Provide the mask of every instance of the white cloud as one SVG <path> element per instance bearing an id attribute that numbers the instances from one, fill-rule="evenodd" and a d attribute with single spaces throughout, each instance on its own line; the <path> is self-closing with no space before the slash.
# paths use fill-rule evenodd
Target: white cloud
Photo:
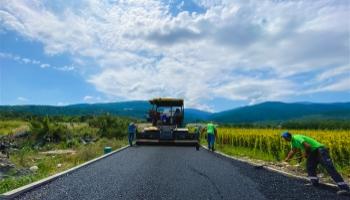
<path id="1" fill-rule="evenodd" d="M 41 62 L 37 60 L 31 60 L 32 64 L 37 65 L 39 65 Z"/>
<path id="2" fill-rule="evenodd" d="M 341 91 L 350 92 L 350 77 L 348 77 L 343 79 L 342 79 L 337 82 L 327 86 L 321 89 L 321 91 Z"/>
<path id="3" fill-rule="evenodd" d="M 1 52 L 0 53 L 0 57 L 3 58 L 12 58 L 12 55 L 7 53 Z"/>
<path id="4" fill-rule="evenodd" d="M 85 96 L 84 96 L 83 100 L 86 102 L 90 103 L 99 102 L 102 100 L 101 97 L 97 96 L 97 97 L 87 95 Z"/>
<path id="5" fill-rule="evenodd" d="M 93 97 L 91 96 L 86 96 L 82 99 L 85 101 L 89 101 L 93 99 Z"/>
<path id="6" fill-rule="evenodd" d="M 181 3 L 180 3 L 175 7 L 179 10 L 182 10 L 184 5 L 184 1 L 181 1 Z"/>
<path id="7" fill-rule="evenodd" d="M 18 55 L 14 55 L 10 53 L 0 52 L 0 58 L 9 59 L 13 60 L 21 64 L 30 64 L 39 66 L 41 68 L 50 68 L 55 69 L 61 71 L 72 71 L 76 69 L 74 66 L 70 65 L 66 65 L 62 67 L 57 67 L 47 63 L 42 63 L 41 61 L 33 59 L 25 58 Z"/>
<path id="8" fill-rule="evenodd" d="M 318 88 L 313 88 L 306 91 L 304 93 L 308 94 L 309 93 L 326 92 L 345 92 L 350 93 L 350 78 L 348 77 L 344 77 L 346 78 L 343 78 L 334 82 L 323 84 L 317 87 Z"/>
<path id="9" fill-rule="evenodd" d="M 68 66 L 66 65 L 62 67 L 56 67 L 54 68 L 60 71 L 71 71 L 75 70 L 75 67 L 73 66 Z"/>
<path id="10" fill-rule="evenodd" d="M 59 11 L 51 9 L 49 5 L 42 2 L 5 1 L 0 6 L 0 26 L 16 31 L 25 37 L 43 43 L 46 53 L 52 55 L 68 52 L 79 67 L 67 66 L 58 69 L 65 71 L 76 70 L 85 71 L 84 67 L 92 69 L 90 74 L 83 73 L 87 81 L 109 97 L 117 99 L 145 99 L 157 96 L 173 96 L 185 98 L 187 106 L 211 109 L 205 102 L 213 98 L 222 97 L 234 100 L 244 100 L 252 103 L 269 100 L 282 100 L 291 95 L 299 95 L 324 91 L 348 91 L 347 80 L 343 74 L 349 71 L 349 20 L 348 4 L 323 0 L 317 1 L 230 1 L 220 0 L 216 1 L 198 0 L 194 1 L 207 10 L 203 13 L 191 13 L 184 10 L 175 16 L 170 13 L 168 6 L 160 1 L 120 1 L 116 2 L 88 1 L 78 7 L 70 5 Z M 93 99 L 86 95 L 88 102 Z M 0 54 L 0 58 L 8 56 Z"/>
<path id="11" fill-rule="evenodd" d="M 59 102 L 58 101 L 57 106 L 65 106 L 69 104 L 65 102 L 64 102 Z"/>
<path id="12" fill-rule="evenodd" d="M 348 65 L 342 66 L 327 70 L 322 73 L 318 74 L 316 79 L 319 81 L 323 81 L 327 80 L 340 76 L 344 76 L 348 77 L 349 80 L 350 78 L 350 64 Z"/>
<path id="13" fill-rule="evenodd" d="M 24 61 L 22 62 L 26 64 L 31 63 L 31 60 L 27 58 L 23 58 L 22 61 Z"/>
<path id="14" fill-rule="evenodd" d="M 17 100 L 23 102 L 27 102 L 29 100 L 27 98 L 23 97 L 18 97 Z"/>
<path id="15" fill-rule="evenodd" d="M 50 64 L 49 64 L 43 63 L 45 64 L 41 64 L 40 67 L 42 68 L 46 68 L 50 67 Z"/>

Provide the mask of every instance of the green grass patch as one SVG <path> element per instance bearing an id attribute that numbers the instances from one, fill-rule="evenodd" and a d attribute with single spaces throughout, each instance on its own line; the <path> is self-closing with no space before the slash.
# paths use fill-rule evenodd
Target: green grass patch
<path id="1" fill-rule="evenodd" d="M 110 146 L 114 150 L 119 148 L 128 144 L 126 138 L 118 139 L 112 138 L 114 139 L 100 138 L 97 142 L 89 144 L 84 145 L 80 144 L 71 149 L 77 153 L 71 154 L 66 154 L 48 155 L 40 154 L 39 150 L 34 150 L 29 147 L 25 147 L 20 150 L 16 152 L 11 154 L 10 158 L 13 163 L 18 167 L 27 169 L 32 166 L 38 166 L 38 171 L 30 175 L 23 176 L 19 177 L 11 177 L 0 180 L 0 194 L 17 188 L 44 178 L 66 170 L 83 163 L 102 155 L 105 146 Z M 58 149 L 62 149 L 63 144 L 56 144 L 50 146 L 50 150 Z M 61 164 L 61 167 L 58 167 L 58 164 Z"/>
<path id="2" fill-rule="evenodd" d="M 271 154 L 266 153 L 262 151 L 252 149 L 243 147 L 236 147 L 229 145 L 215 144 L 215 149 L 219 151 L 228 155 L 244 158 L 266 161 L 276 163 L 281 161 L 276 160 Z M 345 178 L 349 179 L 350 177 L 350 166 L 340 166 L 335 164 L 335 166 L 339 173 Z M 328 178 L 328 174 L 324 168 L 319 165 L 319 170 L 317 172 L 325 174 Z M 200 143 L 205 146 L 207 146 L 208 145 L 206 140 L 202 139 L 201 139 Z M 306 159 L 303 159 L 301 166 L 306 166 Z M 298 161 L 293 160 L 289 163 L 293 165 L 298 163 L 296 162 Z M 306 168 L 304 168 L 304 172 L 306 173 Z"/>
<path id="3" fill-rule="evenodd" d="M 260 151 L 256 151 L 246 148 L 240 147 L 236 147 L 232 148 L 232 146 L 226 145 L 216 145 L 216 149 L 226 154 L 235 156 L 244 157 L 248 157 L 254 159 L 262 160 L 267 161 L 275 161 L 274 157 L 270 155 Z"/>
<path id="4" fill-rule="evenodd" d="M 41 179 L 45 177 L 45 176 L 38 174 L 34 175 L 32 175 L 19 177 L 15 178 L 16 177 L 7 178 L 0 181 L 0 193 L 4 193 L 11 190 L 31 183 Z"/>
<path id="5" fill-rule="evenodd" d="M 0 135 L 7 135 L 13 133 L 17 130 L 19 131 L 19 129 L 24 129 L 29 130 L 28 124 L 29 123 L 24 121 L 18 120 L 0 120 Z"/>

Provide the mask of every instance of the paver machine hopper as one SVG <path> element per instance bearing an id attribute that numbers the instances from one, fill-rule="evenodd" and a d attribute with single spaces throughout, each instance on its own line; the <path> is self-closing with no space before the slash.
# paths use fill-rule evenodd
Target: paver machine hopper
<path id="1" fill-rule="evenodd" d="M 190 133 L 188 129 L 184 127 L 184 99 L 166 98 L 156 98 L 149 100 L 151 107 L 149 111 L 147 119 L 148 122 L 152 123 L 152 126 L 146 127 L 141 131 L 136 134 L 136 144 L 167 144 L 184 145 L 188 145 L 195 146 L 198 150 L 199 146 L 198 134 Z"/>

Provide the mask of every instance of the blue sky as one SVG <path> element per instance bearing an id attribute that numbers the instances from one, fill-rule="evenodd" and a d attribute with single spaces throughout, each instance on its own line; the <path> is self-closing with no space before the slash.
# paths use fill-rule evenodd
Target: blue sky
<path id="1" fill-rule="evenodd" d="M 174 0 L 154 1 L 150 0 L 126 1 L 65 1 L 19 1 L 4 0 L 0 5 L 0 105 L 40 104 L 61 105 L 80 103 L 108 102 L 147 99 L 160 96 L 185 98 L 186 106 L 212 111 L 219 111 L 239 106 L 255 104 L 266 101 L 303 102 L 350 102 L 350 21 L 350 8 L 349 1 L 322 0 L 316 1 L 276 1 L 272 0 L 258 1 L 193 0 L 189 1 Z"/>

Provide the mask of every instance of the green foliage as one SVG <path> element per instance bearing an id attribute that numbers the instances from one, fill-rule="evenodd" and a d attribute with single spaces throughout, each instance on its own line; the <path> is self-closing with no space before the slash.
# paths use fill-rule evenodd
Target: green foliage
<path id="1" fill-rule="evenodd" d="M 58 143 L 63 142 L 63 147 L 68 148 L 74 147 L 79 144 L 81 140 L 88 141 L 96 140 L 101 137 L 114 138 L 122 138 L 126 136 L 127 132 L 127 127 L 131 119 L 109 115 L 105 114 L 106 115 L 92 116 L 84 116 L 74 117 L 60 116 L 62 117 L 54 116 L 31 116 L 29 120 L 29 124 L 31 136 L 31 139 L 36 145 L 43 146 L 50 143 Z"/>
<path id="2" fill-rule="evenodd" d="M 65 125 L 60 124 L 56 122 L 51 122 L 49 117 L 45 117 L 43 118 L 39 118 L 30 121 L 31 127 L 31 132 L 36 141 L 40 141 L 44 143 L 51 142 L 58 142 L 64 140 L 71 137 L 71 134 Z"/>
<path id="3" fill-rule="evenodd" d="M 103 154 L 103 147 L 110 146 L 115 149 L 127 144 L 126 139 L 127 127 L 131 119 L 123 117 L 118 117 L 106 114 L 97 116 L 45 116 L 35 115 L 31 116 L 27 115 L 20 116 L 10 115 L 5 116 L 0 114 L 0 130 L 2 126 L 7 129 L 11 129 L 18 126 L 26 125 L 30 134 L 24 138 L 16 138 L 16 144 L 20 149 L 16 151 L 11 151 L 10 157 L 11 162 L 15 164 L 17 169 L 27 169 L 34 165 L 38 166 L 39 170 L 33 174 L 17 177 L 15 173 L 7 173 L 11 177 L 0 180 L 0 193 L 4 192 L 32 182 L 82 163 Z M 76 151 L 73 154 L 51 155 L 40 154 L 39 152 L 53 150 L 60 150 L 67 149 Z M 62 167 L 56 167 L 60 163 Z"/>
<path id="4" fill-rule="evenodd" d="M 42 178 L 44 178 L 44 176 L 43 176 L 27 175 L 29 176 L 24 176 L 17 178 L 13 177 L 0 180 L 0 193 L 3 193 L 11 190 L 33 182 L 38 180 Z"/>
<path id="5" fill-rule="evenodd" d="M 102 115 L 93 118 L 88 121 L 89 126 L 94 127 L 99 129 L 98 134 L 102 137 L 113 138 L 113 137 L 117 138 L 121 138 L 126 136 L 127 134 L 127 128 L 130 121 L 130 120 L 124 118 L 116 117 L 109 115 Z"/>
<path id="6" fill-rule="evenodd" d="M 44 117 L 46 118 L 39 119 L 35 119 L 30 121 L 30 130 L 33 135 L 34 136 L 36 140 L 40 140 L 44 139 L 46 135 L 49 131 L 49 121 L 48 117 Z"/>
<path id="7" fill-rule="evenodd" d="M 22 168 L 28 168 L 35 165 L 38 166 L 39 170 L 33 174 L 17 177 L 11 177 L 0 180 L 0 193 L 6 192 L 49 176 L 68 169 L 75 166 L 97 157 L 103 154 L 103 148 L 106 146 L 110 146 L 114 150 L 126 145 L 127 143 L 126 138 L 118 139 L 111 139 L 103 138 L 95 143 L 84 145 L 78 145 L 73 148 L 76 152 L 75 154 L 61 155 L 54 155 L 56 156 L 48 155 L 44 155 L 40 154 L 36 151 L 27 146 L 19 151 L 13 153 L 10 159 L 14 163 Z M 62 147 L 62 143 L 55 146 L 58 147 Z M 57 167 L 58 164 L 62 164 L 60 168 Z"/>
<path id="8" fill-rule="evenodd" d="M 1 120 L 0 118 L 0 136 L 2 135 L 6 135 L 11 134 L 15 132 L 19 129 L 26 129 L 28 124 L 27 122 L 22 120 L 17 119 L 13 119 Z"/>

